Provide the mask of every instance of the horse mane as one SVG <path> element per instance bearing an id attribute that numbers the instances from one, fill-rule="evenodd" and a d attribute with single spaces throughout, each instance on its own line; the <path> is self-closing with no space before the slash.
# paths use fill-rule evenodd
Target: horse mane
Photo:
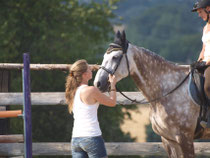
<path id="1" fill-rule="evenodd" d="M 153 58 L 161 62 L 167 62 L 165 63 L 175 64 L 167 60 L 163 57 L 150 50 L 143 47 L 140 47 L 136 46 L 139 51 L 140 49 L 141 53 L 142 51 L 147 54 L 153 57 L 155 57 Z"/>
<path id="2" fill-rule="evenodd" d="M 142 53 L 147 56 L 148 56 L 157 61 L 160 63 L 165 64 L 166 66 L 171 68 L 172 69 L 177 69 L 184 68 L 186 71 L 186 67 L 188 70 L 189 68 L 188 66 L 180 65 L 177 63 L 172 62 L 167 60 L 163 57 L 150 50 L 143 47 L 139 47 L 134 45 L 131 46 L 133 46 L 137 49 L 139 54 Z"/>

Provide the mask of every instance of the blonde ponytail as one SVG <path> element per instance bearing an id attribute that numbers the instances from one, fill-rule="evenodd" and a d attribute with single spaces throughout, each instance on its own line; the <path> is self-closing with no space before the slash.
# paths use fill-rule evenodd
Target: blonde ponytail
<path id="1" fill-rule="evenodd" d="M 77 88 L 78 88 L 82 81 L 82 77 L 83 73 L 87 71 L 88 67 L 88 64 L 86 60 L 78 60 L 71 66 L 69 74 L 66 79 L 65 90 L 66 103 L 68 104 L 68 109 L 69 113 L 72 113 L 74 98 Z"/>

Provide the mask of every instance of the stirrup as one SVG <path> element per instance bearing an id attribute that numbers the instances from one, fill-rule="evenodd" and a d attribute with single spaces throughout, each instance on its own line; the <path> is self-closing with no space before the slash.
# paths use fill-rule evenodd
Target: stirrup
<path id="1" fill-rule="evenodd" d="M 205 121 L 201 121 L 200 124 L 203 128 L 206 128 L 207 126 L 207 122 Z"/>

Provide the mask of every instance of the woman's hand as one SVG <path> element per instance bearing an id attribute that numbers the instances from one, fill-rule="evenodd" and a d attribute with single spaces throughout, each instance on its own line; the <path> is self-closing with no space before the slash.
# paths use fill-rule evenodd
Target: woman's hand
<path id="1" fill-rule="evenodd" d="M 113 75 L 109 75 L 109 78 L 108 79 L 110 83 L 111 89 L 112 91 L 110 92 L 110 96 L 108 96 L 99 91 L 99 89 L 97 87 L 91 86 L 92 88 L 91 90 L 93 91 L 89 92 L 94 99 L 101 104 L 112 107 L 116 106 L 116 91 L 115 87 L 116 83 L 116 77 Z"/>
<path id="2" fill-rule="evenodd" d="M 116 84 L 116 79 L 115 75 L 113 75 L 109 74 L 109 81 L 111 85 L 111 86 L 115 86 Z"/>

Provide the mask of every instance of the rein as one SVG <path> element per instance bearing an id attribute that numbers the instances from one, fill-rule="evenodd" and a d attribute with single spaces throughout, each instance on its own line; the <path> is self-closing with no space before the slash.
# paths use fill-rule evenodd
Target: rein
<path id="1" fill-rule="evenodd" d="M 117 88 L 117 87 L 116 85 L 116 90 L 123 96 L 127 99 L 131 101 L 133 103 L 143 104 L 147 104 L 160 100 L 160 99 L 165 97 L 177 90 L 187 79 L 189 76 L 191 72 L 190 70 L 189 72 L 185 77 L 175 88 L 171 90 L 167 93 L 161 96 L 156 98 L 149 101 L 145 101 L 145 99 L 144 99 L 140 101 L 135 100 L 137 99 L 132 99 L 125 95 L 121 90 Z M 110 46 L 113 47 L 110 51 L 108 48 L 107 52 L 110 53 L 114 50 L 122 50 L 123 52 L 122 56 L 121 56 L 119 61 L 115 68 L 114 67 L 114 71 L 112 71 L 103 66 L 99 67 L 101 68 L 107 72 L 108 73 L 112 75 L 114 75 L 114 74 L 116 71 L 118 67 L 119 66 L 122 59 L 123 55 L 125 55 L 127 65 L 128 75 L 129 77 L 130 75 L 130 68 L 128 59 L 127 54 L 127 49 L 128 48 L 124 49 L 119 45 L 115 43 L 111 43 Z"/>
<path id="2" fill-rule="evenodd" d="M 144 99 L 140 101 L 135 100 L 137 99 L 132 99 L 125 95 L 122 91 L 117 88 L 117 85 L 116 87 L 117 91 L 122 95 L 133 103 L 144 104 L 148 104 L 159 100 L 167 96 L 175 91 L 186 81 L 189 76 L 191 72 L 191 70 L 185 77 L 175 88 L 171 90 L 167 93 L 161 96 L 156 98 L 149 101 L 145 101 L 145 99 Z"/>

